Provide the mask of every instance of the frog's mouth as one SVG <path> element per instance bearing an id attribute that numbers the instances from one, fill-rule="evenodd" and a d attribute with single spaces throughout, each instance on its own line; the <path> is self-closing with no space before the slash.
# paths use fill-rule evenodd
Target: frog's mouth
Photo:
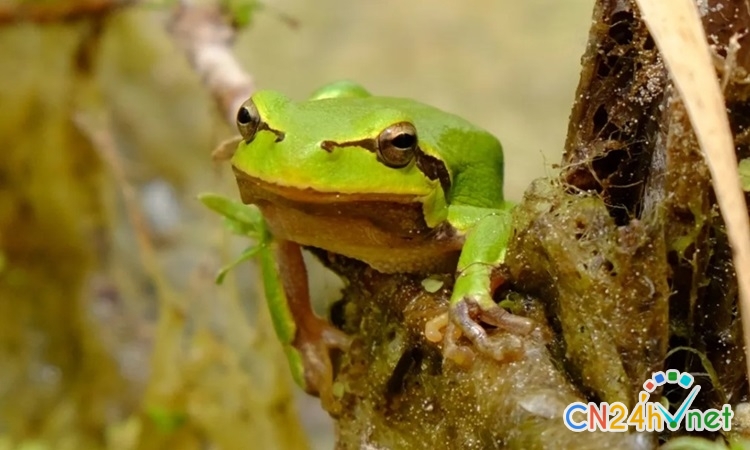
<path id="1" fill-rule="evenodd" d="M 234 169 L 243 203 L 256 205 L 260 208 L 272 234 L 279 239 L 292 241 L 305 246 L 316 247 L 363 261 L 380 272 L 420 272 L 429 273 L 454 270 L 463 239 L 446 223 L 431 229 L 424 220 L 423 205 L 419 197 L 411 195 L 357 194 L 336 194 L 276 185 Z"/>
<path id="2" fill-rule="evenodd" d="M 256 204 L 262 210 L 271 205 L 284 210 L 291 209 L 308 215 L 337 217 L 341 220 L 363 219 L 388 232 L 413 238 L 431 232 L 424 219 L 423 204 L 417 196 L 397 194 L 347 194 L 323 192 L 312 189 L 302 189 L 274 184 L 249 175 L 235 168 L 234 171 L 240 191 L 242 201 L 247 204 Z"/>

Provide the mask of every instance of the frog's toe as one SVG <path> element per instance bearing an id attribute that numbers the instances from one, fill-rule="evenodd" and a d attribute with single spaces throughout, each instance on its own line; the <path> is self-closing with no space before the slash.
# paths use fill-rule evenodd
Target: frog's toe
<path id="1" fill-rule="evenodd" d="M 303 333 L 298 339 L 295 346 L 300 353 L 304 369 L 305 389 L 308 394 L 319 396 L 325 409 L 332 411 L 335 404 L 333 392 L 334 368 L 332 357 L 332 351 L 347 351 L 352 339 L 341 331 L 329 324 L 321 321 L 312 333 Z"/>
<path id="2" fill-rule="evenodd" d="M 517 335 L 526 335 L 531 333 L 536 327 L 536 323 L 532 320 L 526 317 L 519 316 L 509 312 L 497 304 L 493 302 L 485 307 L 480 304 L 476 305 L 475 309 L 477 317 L 480 321 Z M 466 309 L 471 309 L 469 304 Z M 468 300 L 461 303 L 469 303 Z"/>
<path id="3" fill-rule="evenodd" d="M 321 330 L 321 340 L 330 349 L 340 350 L 340 351 L 344 352 L 348 350 L 351 344 L 352 338 L 340 330 L 330 325 L 328 325 Z"/>
<path id="4" fill-rule="evenodd" d="M 461 347 L 455 342 L 457 333 L 466 336 L 478 352 L 498 361 L 510 361 L 519 359 L 523 353 L 523 341 L 519 335 L 524 333 L 504 333 L 490 336 L 484 328 L 482 322 L 497 326 L 502 315 L 495 313 L 487 313 L 475 303 L 464 300 L 452 306 L 449 313 L 450 321 L 446 336 L 448 340 L 446 347 L 446 357 L 458 362 L 456 356 L 460 359 L 464 359 L 466 350 L 457 350 Z M 510 316 L 514 316 L 500 307 L 495 305 L 501 311 Z M 451 328 L 460 330 L 461 333 L 451 332 Z M 526 328 L 521 327 L 524 331 L 529 332 Z"/>

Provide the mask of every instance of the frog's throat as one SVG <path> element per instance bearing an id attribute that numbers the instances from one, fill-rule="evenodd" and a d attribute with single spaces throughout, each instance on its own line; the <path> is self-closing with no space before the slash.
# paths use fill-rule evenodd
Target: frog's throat
<path id="1" fill-rule="evenodd" d="M 257 205 L 261 210 L 274 237 L 322 249 L 363 261 L 381 272 L 399 272 L 428 273 L 454 269 L 463 240 L 446 221 L 431 228 L 425 221 L 423 210 L 423 199 L 417 196 L 400 194 L 338 194 L 278 185 L 264 181 L 235 168 L 235 173 L 243 202 Z"/>

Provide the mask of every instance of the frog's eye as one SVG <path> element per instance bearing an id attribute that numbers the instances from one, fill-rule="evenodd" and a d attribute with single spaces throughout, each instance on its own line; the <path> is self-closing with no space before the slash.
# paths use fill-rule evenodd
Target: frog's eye
<path id="1" fill-rule="evenodd" d="M 390 126 L 380 133 L 377 143 L 377 154 L 380 160 L 389 167 L 398 168 L 408 165 L 415 157 L 417 146 L 417 134 L 415 126 L 408 122 L 402 122 Z"/>
<path id="2" fill-rule="evenodd" d="M 249 99 L 243 103 L 237 114 L 237 126 L 240 133 L 245 142 L 249 143 L 254 139 L 255 135 L 260 127 L 261 119 L 259 112 L 252 99 Z"/>

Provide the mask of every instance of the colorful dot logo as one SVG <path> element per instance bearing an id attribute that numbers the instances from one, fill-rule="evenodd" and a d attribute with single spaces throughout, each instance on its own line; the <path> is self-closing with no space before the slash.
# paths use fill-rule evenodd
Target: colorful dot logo
<path id="1" fill-rule="evenodd" d="M 652 378 L 645 381 L 643 387 L 646 392 L 651 393 L 658 387 L 667 383 L 672 384 L 677 384 L 683 388 L 686 389 L 690 388 L 694 382 L 694 377 L 690 374 L 685 372 L 681 372 L 675 369 L 666 370 L 666 374 L 661 371 L 653 373 Z"/>
<path id="2" fill-rule="evenodd" d="M 674 431 L 683 428 L 687 431 L 730 431 L 734 414 L 731 405 L 725 403 L 721 409 L 710 408 L 703 409 L 691 407 L 702 386 L 696 382 L 693 375 L 673 369 L 651 373 L 652 377 L 643 383 L 643 390 L 638 393 L 638 402 L 630 408 L 619 402 L 610 403 L 606 402 L 596 403 L 573 402 L 564 409 L 563 419 L 566 427 L 570 430 L 576 432 L 590 431 L 625 432 L 632 428 L 640 432 L 661 432 L 667 429 Z M 685 397 L 680 405 L 665 405 L 660 401 L 647 401 L 654 391 L 665 384 L 676 385 L 687 391 Z M 670 412 L 670 406 L 675 406 L 676 411 Z"/>

